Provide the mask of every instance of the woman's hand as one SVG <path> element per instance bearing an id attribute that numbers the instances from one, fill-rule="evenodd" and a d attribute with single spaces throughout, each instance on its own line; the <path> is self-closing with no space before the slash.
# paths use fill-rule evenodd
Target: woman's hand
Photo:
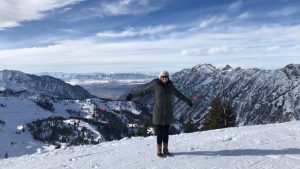
<path id="1" fill-rule="evenodd" d="M 191 100 L 189 100 L 188 105 L 191 107 L 193 107 L 193 104 Z"/>
<path id="2" fill-rule="evenodd" d="M 133 98 L 132 94 L 128 94 L 126 97 L 126 101 L 127 99 L 128 101 L 132 99 Z"/>

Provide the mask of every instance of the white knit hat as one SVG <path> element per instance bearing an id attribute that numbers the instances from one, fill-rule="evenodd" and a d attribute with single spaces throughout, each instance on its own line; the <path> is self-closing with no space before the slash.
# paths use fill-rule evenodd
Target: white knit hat
<path id="1" fill-rule="evenodd" d="M 169 76 L 169 75 L 168 71 L 164 70 L 160 72 L 159 77 L 160 78 L 162 76 Z"/>

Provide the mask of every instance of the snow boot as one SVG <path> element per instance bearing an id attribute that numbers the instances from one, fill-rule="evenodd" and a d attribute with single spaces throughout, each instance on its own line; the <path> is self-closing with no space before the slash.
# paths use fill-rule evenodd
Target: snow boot
<path id="1" fill-rule="evenodd" d="M 164 156 L 162 152 L 162 145 L 158 144 L 157 144 L 157 156 L 159 157 L 163 157 Z"/>
<path id="2" fill-rule="evenodd" d="M 166 156 L 172 156 L 169 151 L 168 148 L 168 144 L 164 144 L 163 147 L 163 155 Z"/>

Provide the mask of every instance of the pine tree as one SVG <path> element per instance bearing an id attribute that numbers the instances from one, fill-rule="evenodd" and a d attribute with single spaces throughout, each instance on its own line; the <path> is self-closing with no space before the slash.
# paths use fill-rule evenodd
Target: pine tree
<path id="1" fill-rule="evenodd" d="M 5 122 L 0 119 L 0 130 L 1 132 L 1 127 L 4 127 L 5 126 Z"/>
<path id="2" fill-rule="evenodd" d="M 148 120 L 146 119 L 145 118 L 140 126 L 139 125 L 138 131 L 138 135 L 143 136 L 145 137 L 151 135 L 148 133 L 148 129 L 150 126 L 150 124 Z"/>
<path id="3" fill-rule="evenodd" d="M 227 127 L 235 127 L 237 124 L 236 116 L 237 116 L 235 111 L 234 110 L 234 109 L 231 105 L 227 104 L 226 108 L 226 112 L 228 112 L 226 115 L 227 123 Z"/>
<path id="4" fill-rule="evenodd" d="M 191 117 L 192 116 L 189 116 L 188 121 L 185 123 L 184 128 L 184 132 L 187 133 L 195 132 L 196 130 L 194 122 Z"/>
<path id="5" fill-rule="evenodd" d="M 56 149 L 60 149 L 61 147 L 61 146 L 58 142 L 55 148 Z"/>
<path id="6" fill-rule="evenodd" d="M 36 104 L 44 109 L 49 111 L 54 112 L 54 107 L 52 103 L 47 99 L 43 99 L 45 100 L 40 100 L 36 102 Z"/>
<path id="7" fill-rule="evenodd" d="M 217 97 L 213 99 L 211 104 L 211 108 L 205 120 L 203 125 L 202 130 L 209 130 L 223 128 L 228 127 L 232 127 L 236 126 L 236 113 L 235 113 L 233 108 L 230 104 L 226 103 L 225 104 L 226 115 L 225 115 L 224 114 L 223 106 L 222 101 L 220 98 Z M 226 126 L 225 125 L 225 116 L 226 116 Z"/>
<path id="8" fill-rule="evenodd" d="M 23 134 L 25 131 L 25 125 L 23 125 L 22 130 Z"/>

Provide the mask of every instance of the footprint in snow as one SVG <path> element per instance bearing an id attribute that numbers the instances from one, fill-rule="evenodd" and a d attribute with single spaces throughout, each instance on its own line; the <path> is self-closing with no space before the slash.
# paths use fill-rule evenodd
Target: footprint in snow
<path id="1" fill-rule="evenodd" d="M 97 165 L 93 165 L 90 167 L 95 168 L 99 168 L 99 165 L 95 164 Z"/>
<path id="2" fill-rule="evenodd" d="M 196 149 L 192 147 L 193 148 L 189 148 L 189 150 L 194 151 Z"/>
<path id="3" fill-rule="evenodd" d="M 74 158 L 70 158 L 69 161 L 76 161 L 76 159 Z"/>
<path id="4" fill-rule="evenodd" d="M 225 142 L 228 141 L 232 141 L 234 139 L 231 137 L 227 137 L 229 138 L 223 138 L 222 142 L 223 141 Z"/>

